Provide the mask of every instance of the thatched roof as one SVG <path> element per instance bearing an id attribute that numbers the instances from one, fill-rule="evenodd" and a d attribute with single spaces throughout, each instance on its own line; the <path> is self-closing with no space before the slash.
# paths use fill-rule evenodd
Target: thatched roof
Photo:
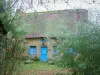
<path id="1" fill-rule="evenodd" d="M 45 35 L 41 34 L 28 34 L 24 37 L 27 38 L 42 38 L 47 37 Z"/>
<path id="2" fill-rule="evenodd" d="M 73 23 L 74 25 L 77 21 L 86 22 L 88 18 L 88 11 L 84 9 L 67 9 L 69 10 L 65 10 L 51 11 L 45 12 L 33 13 L 29 13 L 25 14 L 24 18 L 23 18 L 25 22 L 23 23 L 27 24 L 28 27 L 31 27 L 27 30 L 33 30 L 28 34 L 38 34 L 36 33 L 43 34 L 44 36 L 45 33 L 43 32 L 46 32 L 46 29 L 48 25 L 48 22 L 50 22 L 52 26 L 53 24 L 51 23 L 55 22 L 58 22 L 60 19 L 63 20 L 64 25 L 66 25 L 72 28 L 73 27 Z"/>

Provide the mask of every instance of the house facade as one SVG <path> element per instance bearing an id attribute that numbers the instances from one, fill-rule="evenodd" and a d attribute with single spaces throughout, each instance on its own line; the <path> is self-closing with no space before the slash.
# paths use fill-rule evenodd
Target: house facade
<path id="1" fill-rule="evenodd" d="M 28 34 L 28 36 L 27 34 L 25 38 L 27 41 L 27 49 L 28 49 L 26 53 L 25 51 L 26 55 L 33 56 L 34 57 L 35 56 L 39 58 L 40 58 L 41 61 L 46 61 L 52 58 L 54 54 L 55 56 L 57 54 L 56 41 L 56 37 L 49 37 L 49 39 L 47 39 L 44 35 L 38 34 Z"/>
<path id="2" fill-rule="evenodd" d="M 26 14 L 25 18 L 26 17 L 24 20 L 26 20 L 24 21 L 28 23 L 30 27 L 33 26 L 33 31 L 26 35 L 25 38 L 27 41 L 27 50 L 26 55 L 37 56 L 39 58 L 40 58 L 41 61 L 47 61 L 53 57 L 53 55 L 57 54 L 57 50 L 56 46 L 57 48 L 56 41 L 56 37 L 50 37 L 56 35 L 57 29 L 58 28 L 59 31 L 59 28 L 57 27 L 58 25 L 60 22 L 56 22 L 59 21 L 60 18 L 61 22 L 63 21 L 63 25 L 68 27 L 70 31 L 71 30 L 73 31 L 74 24 L 78 22 L 78 21 L 82 22 L 86 22 L 88 19 L 88 11 L 84 9 L 80 9 L 74 10 L 75 9 L 70 9 L 68 10 L 62 10 L 58 11 L 46 12 L 36 13 L 38 14 L 34 16 L 34 13 L 32 17 L 32 14 Z M 54 31 L 52 36 L 52 33 L 50 36 L 49 34 L 47 38 L 46 34 L 47 36 L 46 32 L 51 32 L 49 31 Z M 47 28 L 50 28 L 50 30 L 47 30 Z M 53 27 L 54 24 L 57 25 Z M 49 26 L 51 25 L 51 27 L 47 27 Z M 47 24 L 51 23 L 50 24 L 50 25 Z M 47 39 L 48 37 L 49 39 L 49 40 Z M 54 28 L 56 29 L 53 29 Z"/>

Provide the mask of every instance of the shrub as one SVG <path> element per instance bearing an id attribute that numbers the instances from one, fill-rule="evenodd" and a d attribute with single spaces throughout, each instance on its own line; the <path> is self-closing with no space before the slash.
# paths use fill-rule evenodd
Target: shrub
<path id="1" fill-rule="evenodd" d="M 56 62 L 54 60 L 50 60 L 49 59 L 48 64 L 53 65 L 55 65 Z"/>
<path id="2" fill-rule="evenodd" d="M 30 57 L 30 60 L 37 61 L 41 60 L 36 56 L 33 57 Z"/>
<path id="3" fill-rule="evenodd" d="M 26 61 L 25 59 L 24 64 L 30 64 L 34 62 L 35 61 L 31 61 L 30 59 L 27 60 Z"/>
<path id="4" fill-rule="evenodd" d="M 29 58 L 29 56 L 23 56 L 22 55 L 21 60 L 28 60 Z"/>
<path id="5" fill-rule="evenodd" d="M 100 58 L 99 60 L 100 54 L 100 45 L 99 47 L 100 43 L 100 25 L 88 24 L 79 23 L 81 24 L 77 25 L 76 30 L 73 32 L 69 32 L 71 33 L 65 32 L 64 34 L 66 35 L 65 38 L 63 38 L 59 37 L 58 40 L 59 44 L 58 46 L 62 53 L 63 54 L 60 61 L 61 63 L 60 65 L 63 67 L 67 67 L 65 68 L 71 67 L 73 72 L 73 75 L 84 75 L 82 74 L 87 75 L 100 75 Z M 69 48 L 71 47 L 75 50 L 76 54 L 72 54 L 68 52 L 64 52 L 69 50 L 67 49 Z M 65 47 L 68 46 L 68 48 Z M 66 34 L 68 33 L 69 35 Z M 81 73 L 78 73 L 79 72 Z"/>

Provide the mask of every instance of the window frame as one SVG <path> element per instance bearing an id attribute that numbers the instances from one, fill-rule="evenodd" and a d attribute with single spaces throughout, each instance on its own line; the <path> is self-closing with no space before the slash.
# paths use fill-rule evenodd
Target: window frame
<path id="1" fill-rule="evenodd" d="M 29 46 L 29 49 L 28 54 L 30 55 L 36 55 L 37 53 L 37 47 L 35 46 Z M 33 48 L 31 51 L 30 48 Z M 34 48 L 35 48 L 35 49 L 34 50 Z M 31 53 L 32 53 L 33 54 L 31 54 Z"/>

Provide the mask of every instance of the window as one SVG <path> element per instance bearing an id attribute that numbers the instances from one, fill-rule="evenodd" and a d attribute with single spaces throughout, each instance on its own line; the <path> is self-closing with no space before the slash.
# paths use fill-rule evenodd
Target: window
<path id="1" fill-rule="evenodd" d="M 70 47 L 68 50 L 69 54 L 75 54 L 75 49 Z"/>
<path id="2" fill-rule="evenodd" d="M 30 46 L 29 50 L 29 54 L 32 55 L 36 55 L 36 46 Z"/>
<path id="3" fill-rule="evenodd" d="M 47 38 L 42 38 L 41 42 L 42 41 L 43 42 L 47 42 Z"/>
<path id="4" fill-rule="evenodd" d="M 53 46 L 53 55 L 56 55 L 58 51 L 57 50 L 57 46 Z"/>

